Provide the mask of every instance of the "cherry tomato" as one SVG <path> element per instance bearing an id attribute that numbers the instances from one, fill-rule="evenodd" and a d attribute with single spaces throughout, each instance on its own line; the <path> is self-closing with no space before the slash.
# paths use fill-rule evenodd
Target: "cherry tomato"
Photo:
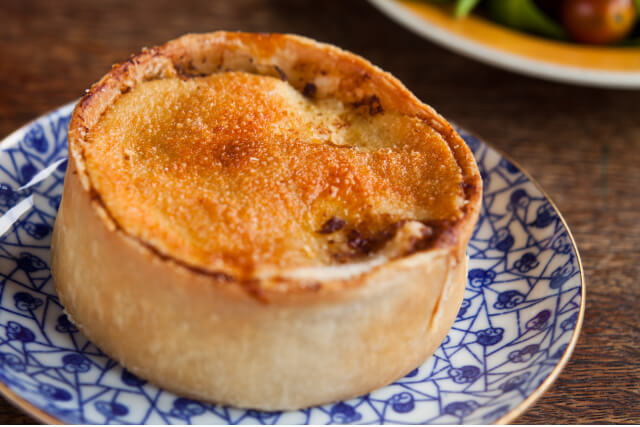
<path id="1" fill-rule="evenodd" d="M 605 44 L 622 40 L 630 33 L 636 21 L 637 11 L 633 0 L 567 0 L 563 1 L 562 20 L 563 24 L 572 39 L 579 42 L 594 44 Z"/>

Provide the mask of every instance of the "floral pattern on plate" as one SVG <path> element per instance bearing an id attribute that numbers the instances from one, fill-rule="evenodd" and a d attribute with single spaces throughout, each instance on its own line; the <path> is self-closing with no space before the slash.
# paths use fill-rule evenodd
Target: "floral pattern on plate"
<path id="1" fill-rule="evenodd" d="M 460 130 L 478 160 L 485 186 L 481 215 L 467 251 L 470 260 L 466 294 L 454 326 L 436 353 L 422 365 L 393 384 L 356 399 L 292 412 L 267 412 L 239 409 L 189 400 L 160 389 L 130 373 L 86 339 L 66 317 L 54 290 L 49 269 L 51 232 L 61 197 L 67 153 L 67 128 L 73 105 L 67 105 L 29 124 L 7 138 L 0 148 L 0 365 L 0 381 L 27 411 L 35 409 L 64 423 L 171 424 L 207 423 L 244 424 L 412 423 L 487 424 L 519 411 L 526 400 L 537 392 L 554 370 L 559 370 L 572 347 L 580 326 L 583 289 L 579 258 L 570 233 L 555 208 L 536 185 L 513 164 L 478 139 Z"/>

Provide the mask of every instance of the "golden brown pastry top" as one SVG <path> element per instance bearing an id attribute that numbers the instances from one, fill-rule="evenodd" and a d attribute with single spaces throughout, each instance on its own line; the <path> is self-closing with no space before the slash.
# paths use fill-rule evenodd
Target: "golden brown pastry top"
<path id="1" fill-rule="evenodd" d="M 78 168 L 115 225 L 164 256 L 174 258 L 187 265 L 246 279 L 264 273 L 366 260 L 386 250 L 404 225 L 414 223 L 398 256 L 416 249 L 416 242 L 432 242 L 442 230 L 462 220 L 469 197 L 475 197 L 469 187 L 479 187 L 467 148 L 444 121 L 424 105 L 421 115 L 397 109 L 394 104 L 406 102 L 407 94 L 394 87 L 367 84 L 373 75 L 396 84 L 396 80 L 351 54 L 316 44 L 299 48 L 328 50 L 330 60 L 361 60 L 364 85 L 327 61 L 324 68 L 315 63 L 313 78 L 294 78 L 290 76 L 307 77 L 304 62 L 282 63 L 270 67 L 260 66 L 260 55 L 254 51 L 247 66 L 246 55 L 229 46 L 207 59 L 206 50 L 191 52 L 189 61 L 165 47 L 148 56 L 147 63 L 160 56 L 173 59 L 169 65 L 161 61 L 153 77 L 135 75 L 128 67 L 112 72 L 111 80 L 117 80 L 119 89 L 104 102 L 99 114 L 91 118 L 91 95 L 78 106 L 88 111 L 80 144 L 74 148 L 83 164 Z M 91 93 L 108 92 L 109 74 Z M 251 42 L 246 35 L 238 35 L 243 43 Z M 228 41 L 235 35 L 225 33 Z"/>

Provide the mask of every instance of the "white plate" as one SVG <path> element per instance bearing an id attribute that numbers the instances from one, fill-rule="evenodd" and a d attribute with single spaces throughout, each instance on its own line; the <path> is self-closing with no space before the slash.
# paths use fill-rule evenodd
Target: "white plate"
<path id="1" fill-rule="evenodd" d="M 406 377 L 393 384 L 356 399 L 298 411 L 271 413 L 238 409 L 192 401 L 160 389 L 132 375 L 100 351 L 68 322 L 53 288 L 49 267 L 50 237 L 61 194 L 67 154 L 66 130 L 73 105 L 67 105 L 33 122 L 6 138 L 0 145 L 0 291 L 0 390 L 7 398 L 40 421 L 95 424 L 276 423 L 292 424 L 359 423 L 465 423 L 480 424 L 510 421 L 530 405 L 547 388 L 566 363 L 577 340 L 584 312 L 584 287 L 579 256 L 570 232 L 561 216 L 539 187 L 521 170 L 477 138 L 460 131 L 477 158 L 485 184 L 482 213 L 469 247 L 469 280 L 462 308 L 450 333 L 435 355 Z"/>

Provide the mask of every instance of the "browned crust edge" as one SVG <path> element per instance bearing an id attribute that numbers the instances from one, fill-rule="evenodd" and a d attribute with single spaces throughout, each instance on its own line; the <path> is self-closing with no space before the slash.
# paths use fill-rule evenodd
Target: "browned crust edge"
<path id="1" fill-rule="evenodd" d="M 327 293 L 357 287 L 366 282 L 367 276 L 415 254 L 429 250 L 449 248 L 459 260 L 463 256 L 478 216 L 482 192 L 482 181 L 472 153 L 452 126 L 432 108 L 418 100 L 399 80 L 361 57 L 331 45 L 320 43 L 301 36 L 285 34 L 258 34 L 220 31 L 206 34 L 188 34 L 158 47 L 143 50 L 123 63 L 114 65 L 111 71 L 89 89 L 77 104 L 69 124 L 70 173 L 77 174 L 83 189 L 87 192 L 98 215 L 106 227 L 122 238 L 123 242 L 193 274 L 210 276 L 213 283 L 229 288 L 229 284 L 236 283 L 250 295 L 264 302 L 286 299 L 288 295 Z M 259 279 L 240 279 L 222 271 L 212 271 L 200 266 L 192 265 L 167 254 L 123 230 L 109 212 L 87 175 L 83 147 L 88 131 L 100 118 L 109 105 L 121 95 L 142 82 L 159 78 L 177 77 L 186 78 L 237 69 L 288 79 L 295 88 L 303 92 L 312 77 L 334 73 L 342 79 L 337 89 L 346 100 L 357 103 L 375 96 L 378 106 L 416 117 L 427 122 L 448 144 L 462 172 L 462 183 L 466 200 L 461 218 L 453 224 L 448 224 L 438 238 L 425 247 L 415 246 L 407 249 L 404 255 L 348 279 L 313 282 L 280 278 L 266 286 L 266 281 Z M 292 63 L 278 54 L 286 55 L 292 52 L 311 63 L 328 65 L 314 70 L 297 69 L 302 62 Z"/>

